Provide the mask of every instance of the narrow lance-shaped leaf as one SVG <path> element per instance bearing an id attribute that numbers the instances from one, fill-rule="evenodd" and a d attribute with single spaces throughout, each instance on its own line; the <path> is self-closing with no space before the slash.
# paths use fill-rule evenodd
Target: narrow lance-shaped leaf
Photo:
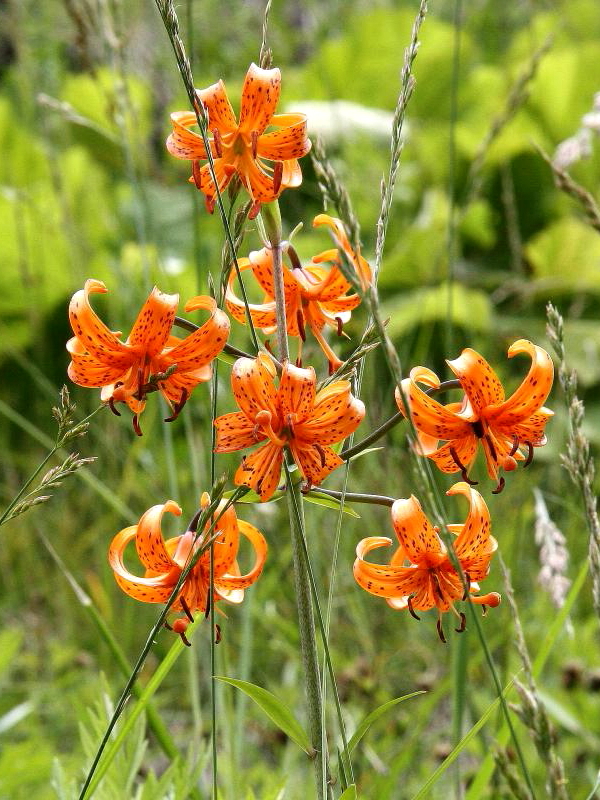
<path id="1" fill-rule="evenodd" d="M 256 703 L 273 722 L 291 739 L 299 745 L 311 758 L 315 754 L 307 734 L 288 707 L 270 692 L 263 688 L 249 682 L 216 675 L 216 679 L 229 684 L 241 690 Z"/>

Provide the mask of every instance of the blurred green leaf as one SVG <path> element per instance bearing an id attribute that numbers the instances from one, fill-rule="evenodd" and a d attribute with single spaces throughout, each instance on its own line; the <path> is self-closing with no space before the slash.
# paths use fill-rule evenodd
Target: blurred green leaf
<path id="1" fill-rule="evenodd" d="M 310 756 L 314 755 L 314 750 L 306 732 L 286 705 L 270 692 L 263 688 L 249 682 L 216 675 L 216 679 L 233 686 L 242 691 L 255 702 L 276 725 L 282 731 Z"/>
<path id="2" fill-rule="evenodd" d="M 392 708 L 396 706 L 400 703 L 415 696 L 426 693 L 423 691 L 417 691 L 412 693 L 393 699 L 383 704 L 374 710 L 364 718 L 351 738 L 348 742 L 348 747 L 349 753 L 353 751 L 372 725 Z"/>

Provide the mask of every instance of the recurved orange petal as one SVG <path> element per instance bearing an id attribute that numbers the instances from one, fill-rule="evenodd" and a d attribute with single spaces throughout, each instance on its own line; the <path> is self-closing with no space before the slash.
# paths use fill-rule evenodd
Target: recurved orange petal
<path id="1" fill-rule="evenodd" d="M 331 217 L 326 214 L 318 214 L 313 221 L 313 226 L 317 227 L 325 224 L 330 230 L 339 249 L 343 250 L 347 258 L 354 267 L 363 290 L 367 289 L 371 281 L 371 270 L 369 265 L 364 258 L 354 251 L 350 244 L 345 228 L 341 220 Z"/>
<path id="2" fill-rule="evenodd" d="M 177 294 L 169 295 L 162 292 L 155 286 L 139 313 L 127 341 L 128 345 L 142 349 L 147 356 L 152 358 L 161 352 L 169 338 L 173 325 L 179 298 Z"/>
<path id="3" fill-rule="evenodd" d="M 217 430 L 217 436 L 215 452 L 233 452 L 253 445 L 265 438 L 265 434 L 259 431 L 253 422 L 250 422 L 246 414 L 242 412 L 233 412 L 217 417 L 214 423 Z"/>
<path id="4" fill-rule="evenodd" d="M 182 510 L 174 501 L 170 500 L 163 504 L 157 504 L 143 514 L 138 523 L 135 541 L 137 552 L 141 562 L 147 569 L 157 572 L 168 572 L 172 567 L 176 566 L 167 551 L 161 529 L 161 523 L 164 513 L 171 513 L 177 516 L 181 516 Z"/>
<path id="5" fill-rule="evenodd" d="M 504 399 L 504 391 L 502 385 L 495 372 L 484 358 L 476 351 L 470 348 L 465 348 L 457 359 L 451 361 L 447 359 L 447 363 L 458 378 L 474 412 L 479 416 L 484 409 L 490 405 L 502 403 Z"/>
<path id="6" fill-rule="evenodd" d="M 244 485 L 253 489 L 260 497 L 262 502 L 267 501 L 275 491 L 280 479 L 283 457 L 283 449 L 278 445 L 268 442 L 250 455 L 243 458 L 242 462 L 235 475 L 235 484 L 239 486 Z"/>
<path id="7" fill-rule="evenodd" d="M 294 460 L 300 469 L 306 481 L 312 485 L 319 485 L 331 472 L 345 462 L 327 445 L 322 445 L 318 443 L 311 444 L 293 438 L 289 444 Z"/>
<path id="8" fill-rule="evenodd" d="M 259 135 L 263 133 L 272 120 L 279 99 L 281 86 L 281 74 L 279 68 L 263 69 L 252 63 L 247 72 L 242 90 L 239 120 L 239 131 L 248 134 L 255 132 Z"/>
<path id="9" fill-rule="evenodd" d="M 432 559 L 428 566 L 435 566 L 435 556 L 444 557 L 446 549 L 435 530 L 424 513 L 418 499 L 412 494 L 409 499 L 399 499 L 394 502 L 391 510 L 392 522 L 399 541 L 404 548 L 408 558 L 412 563 L 419 564 L 427 556 Z"/>
<path id="10" fill-rule="evenodd" d="M 279 384 L 278 399 L 283 417 L 284 424 L 289 421 L 293 424 L 303 422 L 313 411 L 316 393 L 316 375 L 313 367 L 303 368 L 297 367 L 288 361 L 284 365 Z"/>
<path id="11" fill-rule="evenodd" d="M 283 161 L 291 159 L 297 159 L 307 154 L 311 148 L 311 143 L 307 136 L 307 116 L 298 112 L 294 114 L 277 115 L 272 118 L 271 124 L 280 128 L 259 137 L 257 144 L 257 153 L 259 157 L 275 161 Z"/>
<path id="12" fill-rule="evenodd" d="M 521 339 L 516 342 L 509 348 L 508 353 L 509 359 L 520 353 L 526 353 L 531 356 L 532 361 L 529 371 L 522 383 L 507 400 L 487 410 L 486 417 L 490 424 L 498 427 L 507 431 L 515 425 L 526 423 L 531 416 L 540 410 L 548 396 L 552 386 L 554 370 L 552 359 L 544 349 L 527 340 Z M 552 412 L 545 408 L 545 414 L 551 416 Z"/>
<path id="13" fill-rule="evenodd" d="M 177 580 L 170 572 L 149 578 L 135 576 L 126 568 L 123 562 L 123 555 L 128 543 L 136 537 L 138 526 L 131 526 L 119 532 L 113 539 L 109 548 L 108 559 L 118 584 L 125 593 L 143 602 L 152 603 L 164 602 L 168 599 Z"/>
<path id="14" fill-rule="evenodd" d="M 197 89 L 196 93 L 208 112 L 208 127 L 210 131 L 217 129 L 221 134 L 232 132 L 237 129 L 237 122 L 227 94 L 225 86 L 221 79 L 218 82 L 204 89 Z"/>
<path id="15" fill-rule="evenodd" d="M 93 279 L 87 279 L 84 288 L 73 295 L 69 307 L 69 318 L 75 337 L 80 340 L 82 347 L 99 362 L 124 371 L 131 365 L 132 355 L 127 345 L 121 342 L 118 338 L 99 318 L 90 306 L 89 295 L 96 293 L 106 293 L 106 288 L 103 282 Z"/>
<path id="16" fill-rule="evenodd" d="M 207 152 L 202 137 L 198 134 L 188 129 L 197 123 L 196 114 L 193 112 L 182 111 L 172 113 L 170 116 L 173 127 L 173 131 L 167 139 L 166 143 L 167 149 L 171 155 L 181 159 L 196 160 L 202 160 L 207 159 Z M 216 149 L 211 141 L 211 149 L 213 157 L 217 156 Z"/>
<path id="17" fill-rule="evenodd" d="M 407 400 L 410 408 L 413 423 L 418 430 L 438 439 L 446 440 L 463 438 L 472 435 L 473 429 L 469 422 L 459 416 L 450 408 L 441 404 L 436 400 L 428 396 L 416 383 L 420 382 L 437 389 L 440 384 L 435 374 L 423 367 L 414 367 L 410 373 L 410 377 L 402 381 L 402 388 L 404 396 Z M 397 387 L 395 395 L 399 409 L 403 411 L 401 393 Z M 450 404 L 453 409 L 456 404 Z"/>
<path id="18" fill-rule="evenodd" d="M 243 575 L 238 575 L 225 574 L 220 576 L 218 580 L 218 587 L 230 590 L 244 589 L 256 582 L 262 572 L 266 559 L 268 548 L 267 542 L 259 530 L 250 524 L 242 520 L 238 520 L 239 532 L 248 539 L 254 550 L 254 563 L 249 572 Z"/>
<path id="19" fill-rule="evenodd" d="M 210 314 L 209 319 L 196 330 L 167 352 L 170 360 L 177 364 L 178 372 L 184 372 L 197 369 L 204 366 L 215 358 L 224 349 L 230 330 L 230 323 L 226 314 L 218 308 L 216 301 L 208 296 L 197 296 L 187 302 L 185 307 L 186 313 L 198 310 L 207 310 Z"/>
<path id="20" fill-rule="evenodd" d="M 364 417 L 365 413 L 365 407 L 362 401 L 351 394 L 349 381 L 336 381 L 320 391 L 316 396 L 313 414 L 297 429 L 297 435 L 307 441 L 313 441 L 325 445 L 333 444 L 342 440 L 354 432 Z"/>
<path id="21" fill-rule="evenodd" d="M 491 524 L 489 510 L 481 494 L 464 482 L 459 482 L 451 487 L 445 494 L 450 495 L 460 494 L 466 497 L 469 503 L 469 511 L 464 524 L 454 543 L 454 550 L 464 570 L 472 581 L 482 580 L 487 575 L 490 558 L 497 548 L 497 542 L 491 535 Z"/>
<path id="22" fill-rule="evenodd" d="M 259 354 L 256 359 L 240 358 L 233 364 L 231 379 L 232 390 L 238 406 L 253 424 L 257 412 L 264 410 L 270 411 L 273 417 L 278 417 L 277 392 L 274 385 L 273 377 L 275 372 L 273 363 L 269 357 L 264 354 Z"/>

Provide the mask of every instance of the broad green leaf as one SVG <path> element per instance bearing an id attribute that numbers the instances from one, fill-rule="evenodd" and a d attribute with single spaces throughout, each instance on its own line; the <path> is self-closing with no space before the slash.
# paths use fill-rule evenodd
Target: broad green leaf
<path id="1" fill-rule="evenodd" d="M 539 279 L 545 279 L 547 292 L 554 290 L 583 291 L 600 291 L 600 271 L 598 267 L 600 260 L 600 236 L 588 225 L 575 217 L 565 217 L 554 222 L 531 239 L 524 248 L 525 255 L 532 266 L 535 277 Z"/>
<path id="2" fill-rule="evenodd" d="M 223 676 L 215 676 L 216 679 L 229 684 L 241 690 L 256 703 L 273 722 L 291 739 L 296 742 L 310 757 L 315 753 L 306 732 L 294 716 L 290 709 L 268 690 L 246 681 L 234 679 Z"/>
<path id="3" fill-rule="evenodd" d="M 359 725 L 356 731 L 348 742 L 348 749 L 351 753 L 360 741 L 368 731 L 372 724 L 375 722 L 389 710 L 404 701 L 411 698 L 424 693 L 424 691 L 417 691 L 391 700 L 383 704 L 367 715 Z"/>
<path id="4" fill-rule="evenodd" d="M 483 291 L 467 288 L 459 284 L 453 284 L 450 295 L 451 300 L 449 304 L 449 292 L 447 283 L 436 287 L 420 289 L 405 294 L 401 299 L 396 298 L 390 303 L 382 304 L 382 317 L 391 317 L 387 332 L 394 340 L 403 337 L 417 327 L 440 321 L 445 321 L 450 310 L 453 323 L 470 331 L 485 332 L 489 330 L 492 322 L 492 308 L 488 295 Z"/>
<path id="5" fill-rule="evenodd" d="M 347 788 L 340 797 L 339 800 L 357 800 L 358 795 L 357 794 L 356 786 L 357 785 L 353 784 L 347 787 Z"/>
<path id="6" fill-rule="evenodd" d="M 310 494 L 304 495 L 304 501 L 327 508 L 338 511 L 340 510 L 341 502 L 336 498 L 324 496 L 318 496 Z M 360 515 L 345 502 L 343 509 L 343 512 L 355 518 L 360 518 Z"/>

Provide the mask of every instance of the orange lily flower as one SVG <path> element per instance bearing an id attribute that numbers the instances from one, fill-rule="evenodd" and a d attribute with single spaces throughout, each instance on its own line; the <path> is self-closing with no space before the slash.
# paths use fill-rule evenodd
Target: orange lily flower
<path id="1" fill-rule="evenodd" d="M 146 603 L 166 603 L 186 566 L 199 549 L 206 548 L 187 575 L 178 595 L 171 607 L 171 611 L 183 611 L 193 622 L 192 611 L 206 612 L 209 605 L 210 573 L 210 542 L 213 538 L 213 600 L 237 604 L 243 601 L 244 589 L 256 582 L 262 572 L 268 549 L 264 536 L 252 525 L 238 518 L 232 505 L 219 515 L 226 503 L 222 501 L 215 513 L 216 527 L 210 534 L 210 523 L 206 524 L 205 530 L 199 535 L 195 529 L 165 541 L 161 529 L 161 521 L 165 511 L 180 517 L 182 509 L 172 500 L 156 505 L 143 514 L 138 523 L 122 530 L 113 538 L 107 555 L 119 587 L 129 596 Z M 248 539 L 254 551 L 255 559 L 252 569 L 242 576 L 236 559 L 241 535 Z M 124 551 L 134 539 L 138 556 L 145 569 L 144 576 L 140 577 L 130 572 L 124 564 Z M 183 635 L 186 625 L 181 624 L 185 620 L 177 620 L 172 628 Z M 210 503 L 209 494 L 203 493 L 200 507 L 205 510 Z"/>
<path id="2" fill-rule="evenodd" d="M 351 311 L 361 303 L 361 297 L 357 294 L 345 294 L 352 287 L 340 269 L 341 250 L 353 267 L 363 289 L 367 288 L 371 280 L 371 269 L 365 259 L 353 251 L 341 221 L 323 213 L 314 218 L 313 226 L 326 225 L 332 232 L 336 247 L 314 256 L 310 265 L 302 267 L 292 246 L 286 243 L 283 251 L 292 266 L 284 269 L 284 285 L 286 309 L 286 326 L 288 334 L 300 338 L 300 342 L 304 341 L 306 326 L 310 328 L 319 343 L 329 362 L 330 373 L 334 372 L 343 362 L 338 358 L 324 338 L 321 332 L 326 325 L 331 326 L 341 336 L 343 324 L 350 319 Z M 262 304 L 250 304 L 249 309 L 253 324 L 267 334 L 273 333 L 277 326 L 274 295 L 273 274 L 273 261 L 270 249 L 266 248 L 250 254 L 249 259 L 239 259 L 240 270 L 252 269 L 254 276 L 266 294 Z M 226 306 L 231 315 L 244 325 L 247 321 L 244 302 L 236 296 L 232 287 L 236 273 L 231 270 L 226 295 Z M 331 264 L 328 270 L 324 267 L 325 263 Z"/>
<path id="3" fill-rule="evenodd" d="M 266 502 L 274 492 L 280 479 L 284 448 L 289 447 L 293 458 L 308 484 L 316 485 L 344 462 L 330 446 L 354 432 L 365 414 L 365 405 L 351 394 L 349 381 L 335 381 L 317 393 L 315 370 L 311 367 L 304 369 L 285 362 L 278 388 L 274 384 L 275 371 L 272 359 L 261 353 L 256 359 L 240 358 L 234 363 L 231 380 L 234 396 L 241 411 L 226 414 L 216 418 L 217 438 L 215 452 L 233 452 L 266 441 L 261 447 L 243 460 L 235 475 L 235 484 L 251 487 Z"/>
<path id="4" fill-rule="evenodd" d="M 252 199 L 251 219 L 257 214 L 262 203 L 269 203 L 276 199 L 284 189 L 299 186 L 302 180 L 298 159 L 309 152 L 311 145 L 306 133 L 306 115 L 299 113 L 275 114 L 281 87 L 281 74 L 279 68 L 263 69 L 252 63 L 247 72 L 242 91 L 239 121 L 235 117 L 222 79 L 205 89 L 197 90 L 197 95 L 208 113 L 208 133 L 212 134 L 210 146 L 218 188 L 221 193 L 228 185 L 233 175 L 237 174 Z M 200 168 L 200 161 L 207 160 L 208 154 L 202 137 L 189 129 L 197 123 L 195 112 L 176 112 L 170 115 L 174 130 L 167 140 L 167 149 L 175 157 L 192 161 L 192 182 L 204 193 L 207 210 L 212 213 L 216 200 L 216 189 L 208 163 Z M 270 126 L 276 129 L 265 133 Z"/>
<path id="5" fill-rule="evenodd" d="M 475 458 L 479 443 L 483 448 L 489 477 L 499 482 L 494 493 L 501 491 L 505 482 L 503 476 L 498 477 L 500 469 L 510 471 L 515 469 L 518 461 L 524 461 L 527 467 L 533 458 L 533 448 L 546 444 L 545 424 L 554 412 L 542 406 L 551 390 L 553 379 L 553 363 L 546 350 L 521 338 L 508 349 L 509 358 L 525 352 L 533 359 L 529 372 L 512 396 L 506 399 L 503 387 L 495 372 L 480 354 L 470 348 L 464 349 L 460 357 L 447 363 L 456 375 L 465 394 L 463 402 L 443 405 L 427 395 L 417 384 L 421 383 L 435 389 L 440 387 L 439 378 L 431 370 L 419 366 L 411 370 L 410 377 L 402 381 L 403 394 L 409 405 L 413 422 L 417 432 L 416 451 L 434 461 L 441 471 L 448 473 L 461 472 L 463 480 L 473 485 L 466 472 Z M 403 411 L 402 396 L 396 388 L 396 399 L 399 409 Z M 439 440 L 447 442 L 438 448 Z"/>
<path id="6" fill-rule="evenodd" d="M 490 559 L 497 547 L 497 542 L 491 535 L 490 515 L 487 506 L 479 493 L 464 482 L 458 482 L 447 491 L 448 495 L 462 494 L 468 499 L 470 507 L 465 523 L 448 525 L 449 531 L 457 536 L 452 545 L 470 591 L 466 593 L 463 581 L 450 560 L 447 549 L 439 536 L 439 529 L 431 525 L 416 497 L 396 500 L 391 509 L 392 522 L 399 544 L 388 565 L 373 564 L 365 560 L 366 554 L 379 547 L 392 545 L 392 540 L 386 537 L 369 537 L 362 540 L 356 548 L 357 557 L 353 569 L 355 578 L 359 585 L 371 594 L 384 597 L 390 607 L 396 610 L 408 609 L 411 615 L 419 619 L 415 612 L 438 608 L 437 628 L 441 639 L 445 641 L 441 620 L 442 612 L 452 611 L 460 620 L 459 632 L 465 631 L 466 615 L 455 608 L 456 601 L 470 598 L 470 602 L 484 606 L 496 607 L 500 602 L 500 595 L 494 592 L 484 595 L 470 594 L 479 590 L 477 582 L 488 576 Z"/>
<path id="7" fill-rule="evenodd" d="M 171 334 L 179 298 L 178 294 L 172 295 L 164 294 L 155 287 L 144 304 L 126 341 L 121 341 L 119 332 L 112 332 L 99 318 L 90 306 L 89 295 L 95 293 L 106 293 L 106 287 L 100 280 L 88 279 L 84 288 L 74 294 L 69 307 L 69 318 L 75 336 L 68 341 L 66 347 L 72 358 L 68 368 L 68 375 L 74 383 L 87 387 L 102 387 L 101 398 L 119 416 L 114 403 L 125 402 L 134 414 L 133 423 L 137 434 L 141 435 L 138 416 L 144 410 L 146 394 L 159 390 L 173 412 L 168 422 L 178 415 L 195 386 L 210 379 L 212 373 L 210 363 L 224 347 L 229 333 L 230 325 L 227 315 L 217 307 L 215 300 L 207 296 L 196 296 L 184 306 L 187 312 L 202 309 L 209 311 L 211 318 L 183 340 Z"/>

